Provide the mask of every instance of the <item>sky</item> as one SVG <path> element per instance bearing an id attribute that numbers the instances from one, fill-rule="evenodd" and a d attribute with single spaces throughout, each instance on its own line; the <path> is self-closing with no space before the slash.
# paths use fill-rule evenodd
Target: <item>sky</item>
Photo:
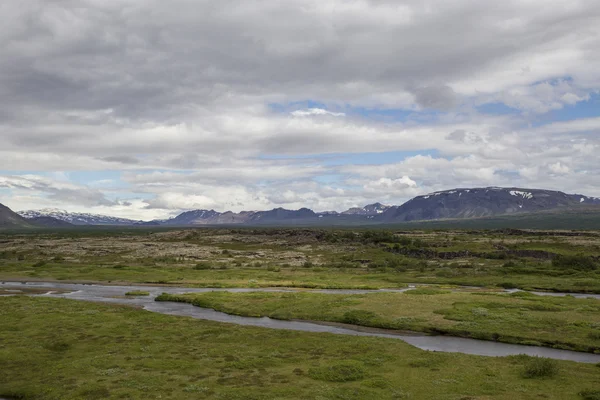
<path id="1" fill-rule="evenodd" d="M 0 10 L 0 202 L 14 210 L 53 208 L 146 220 L 165 218 L 189 209 L 244 210 L 309 207 L 316 211 L 342 210 L 375 202 L 399 204 L 417 195 L 459 187 L 503 186 L 551 189 L 600 197 L 600 2 L 596 0 L 507 0 L 500 3 L 476 0 L 267 0 L 256 2 L 237 0 L 2 0 Z"/>

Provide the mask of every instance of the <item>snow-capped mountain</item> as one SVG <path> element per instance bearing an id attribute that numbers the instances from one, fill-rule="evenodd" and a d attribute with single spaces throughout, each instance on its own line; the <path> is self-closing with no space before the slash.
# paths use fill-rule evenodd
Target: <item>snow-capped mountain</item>
<path id="1" fill-rule="evenodd" d="M 264 211 L 218 212 L 214 210 L 193 210 L 184 212 L 173 218 L 166 220 L 156 220 L 147 222 L 87 213 L 72 213 L 57 209 L 22 211 L 17 213 L 31 222 L 42 217 L 49 217 L 75 225 L 161 226 L 236 225 L 308 225 L 384 223 L 451 218 L 471 218 L 550 210 L 564 208 L 573 208 L 590 205 L 600 205 L 600 198 L 549 190 L 513 188 L 486 187 L 488 188 L 455 189 L 436 192 L 416 197 L 399 206 L 390 206 L 379 203 L 370 204 L 363 207 L 355 207 L 340 213 L 333 211 L 316 213 L 306 208 L 291 210 L 280 208 Z"/>
<path id="2" fill-rule="evenodd" d="M 369 215 L 369 216 L 381 214 L 387 210 L 392 206 L 382 204 L 378 202 L 376 203 L 367 205 L 363 207 L 354 207 L 347 210 L 341 213 L 345 215 Z"/>
<path id="3" fill-rule="evenodd" d="M 179 226 L 184 225 L 195 225 L 212 224 L 213 222 L 221 213 L 214 210 L 208 210 L 200 209 L 198 210 L 186 211 L 173 218 L 167 220 L 159 221 L 163 225 L 175 225 Z"/>
<path id="4" fill-rule="evenodd" d="M 540 211 L 562 208 L 570 208 L 585 205 L 600 205 L 600 199 L 576 194 L 568 194 L 558 191 L 534 189 L 487 187 L 485 188 L 459 189 L 440 191 L 416 197 L 401 205 L 392 207 L 382 214 L 381 222 L 395 222 L 452 218 L 470 218 Z"/>
<path id="5" fill-rule="evenodd" d="M 102 215 L 86 213 L 67 212 L 67 211 L 58 209 L 48 208 L 49 209 L 18 211 L 17 214 L 27 219 L 31 219 L 43 217 L 48 217 L 67 222 L 74 225 L 120 225 L 125 226 L 138 224 L 142 222 L 129 219 Z"/>

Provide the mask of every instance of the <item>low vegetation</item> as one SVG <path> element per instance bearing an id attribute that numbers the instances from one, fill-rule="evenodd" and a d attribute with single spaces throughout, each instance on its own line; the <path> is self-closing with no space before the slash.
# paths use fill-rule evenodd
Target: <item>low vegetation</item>
<path id="1" fill-rule="evenodd" d="M 523 375 L 526 378 L 551 378 L 557 375 L 559 371 L 558 363 L 554 360 L 545 358 L 533 357 L 524 365 Z"/>
<path id="2" fill-rule="evenodd" d="M 44 297 L 21 297 L 0 297 L 0 397 L 19 399 L 198 399 L 418 399 L 453 400 L 460 399 L 531 400 L 543 398 L 553 400 L 595 399 L 599 380 L 598 369 L 595 365 L 556 361 L 556 374 L 533 379 L 523 376 L 533 362 L 530 357 L 521 356 L 498 358 L 421 351 L 398 340 L 285 331 L 231 325 L 158 314 L 127 307 Z"/>
<path id="3" fill-rule="evenodd" d="M 403 288 L 408 283 L 431 283 L 556 291 L 600 293 L 600 234 L 592 231 L 458 230 L 401 231 L 390 229 L 282 229 L 274 228 L 216 229 L 210 228 L 177 230 L 176 229 L 114 229 L 21 233 L 5 233 L 1 235 L 0 279 L 83 281 L 119 283 L 144 283 L 202 287 L 285 287 L 320 288 Z"/>
<path id="4" fill-rule="evenodd" d="M 145 291 L 135 290 L 137 291 L 130 291 L 125 293 L 126 296 L 149 296 L 150 294 L 149 292 Z"/>
<path id="5" fill-rule="evenodd" d="M 400 293 L 373 293 L 360 295 L 307 293 L 237 293 L 215 292 L 180 295 L 162 294 L 157 301 L 180 301 L 236 315 L 253 316 L 266 316 L 278 319 L 298 319 L 337 322 L 378 328 L 415 331 L 513 343 L 535 345 L 589 352 L 600 352 L 600 301 L 593 299 L 579 299 L 571 297 L 556 297 L 538 296 L 526 293 L 500 294 L 481 292 L 455 292 L 427 289 L 418 289 Z"/>

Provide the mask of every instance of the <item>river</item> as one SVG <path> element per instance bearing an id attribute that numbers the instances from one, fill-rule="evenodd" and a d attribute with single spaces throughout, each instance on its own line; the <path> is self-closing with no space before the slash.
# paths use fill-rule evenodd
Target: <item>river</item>
<path id="1" fill-rule="evenodd" d="M 155 302 L 155 297 L 162 293 L 176 294 L 218 291 L 239 292 L 294 292 L 294 289 L 271 288 L 195 288 L 152 286 L 117 286 L 93 284 L 77 284 L 53 282 L 27 282 L 23 283 L 1 282 L 0 288 L 16 290 L 23 288 L 47 289 L 46 293 L 38 296 L 54 297 L 85 301 L 93 301 L 138 306 L 152 312 L 248 326 L 299 331 L 359 336 L 370 336 L 402 340 L 423 350 L 445 352 L 457 352 L 467 354 L 486 356 L 505 356 L 521 354 L 587 363 L 600 363 L 600 354 L 586 353 L 535 346 L 518 345 L 449 336 L 433 336 L 421 334 L 388 333 L 383 330 L 365 330 L 361 328 L 334 326 L 308 321 L 291 321 L 277 320 L 266 317 L 260 318 L 236 316 L 179 302 Z M 384 291 L 401 292 L 413 289 L 410 287 L 406 289 L 388 290 L 311 290 L 311 292 L 343 294 L 356 294 L 375 293 Z M 123 293 L 137 290 L 149 292 L 150 296 L 126 297 Z M 568 293 L 555 293 L 533 292 L 539 295 L 564 296 Z M 600 295 L 570 294 L 576 297 L 591 297 L 600 299 Z M 67 293 L 54 293 L 67 291 Z"/>

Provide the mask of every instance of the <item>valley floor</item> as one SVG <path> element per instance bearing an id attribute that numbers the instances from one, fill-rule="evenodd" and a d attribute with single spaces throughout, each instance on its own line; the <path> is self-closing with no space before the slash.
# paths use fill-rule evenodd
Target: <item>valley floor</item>
<path id="1" fill-rule="evenodd" d="M 600 350 L 600 300 L 497 293 L 508 288 L 600 294 L 600 233 L 592 231 L 460 231 L 408 231 L 353 229 L 272 229 L 224 229 L 77 231 L 0 234 L 0 280 L 48 280 L 200 287 L 293 287 L 302 289 L 321 288 L 406 288 L 409 283 L 433 285 L 404 293 L 331 294 L 303 292 L 287 293 L 204 293 L 170 298 L 241 315 L 265 315 L 283 319 L 300 318 L 391 329 L 404 329 L 593 352 Z M 62 398 L 287 398 L 360 399 L 377 398 L 454 399 L 600 399 L 600 374 L 597 366 L 519 357 L 493 358 L 424 352 L 393 340 L 265 330 L 154 314 L 142 310 L 48 298 L 16 296 L 0 298 L 0 397 L 57 399 Z M 483 287 L 458 290 L 457 284 Z"/>
<path id="2" fill-rule="evenodd" d="M 0 316 L 3 322 L 0 326 L 0 396 L 31 399 L 103 399 L 107 398 L 156 399 L 216 398 L 221 399 L 406 399 L 570 399 L 595 398 L 600 381 L 596 365 L 554 361 L 549 364 L 527 356 L 496 358 L 424 352 L 396 340 L 269 330 L 161 315 L 123 306 L 105 305 L 50 298 L 4 297 L 0 299 Z"/>

